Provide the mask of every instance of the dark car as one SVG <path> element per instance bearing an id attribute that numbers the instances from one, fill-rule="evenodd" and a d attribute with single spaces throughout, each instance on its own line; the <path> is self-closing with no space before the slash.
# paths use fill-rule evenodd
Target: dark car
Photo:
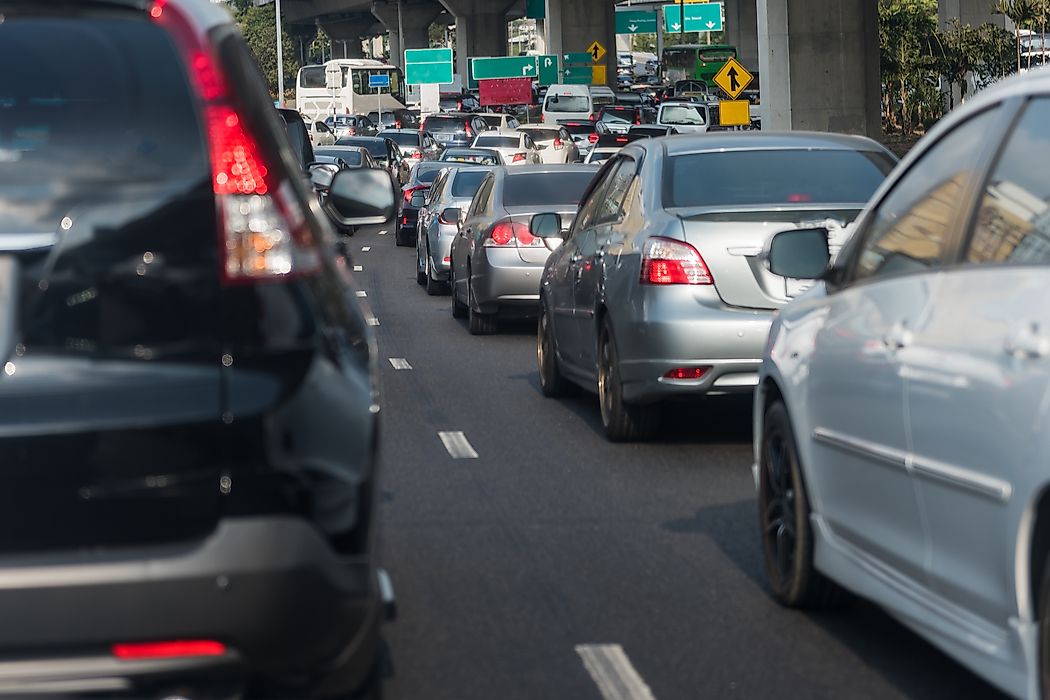
<path id="1" fill-rule="evenodd" d="M 0 294 L 2 373 L 0 411 L 0 694 L 17 697 L 240 697 L 246 685 L 279 697 L 346 696 L 377 684 L 385 577 L 376 569 L 373 522 L 377 404 L 374 337 L 345 270 L 338 268 L 333 230 L 317 212 L 304 172 L 250 50 L 222 6 L 203 0 L 50 0 L 45 3 L 0 1 L 0 62 L 5 65 L 0 136 L 17 147 L 0 159 Z M 339 172 L 332 181 L 333 202 L 349 223 L 380 223 L 392 214 L 395 194 L 384 174 L 364 170 Z"/>
<path id="2" fill-rule="evenodd" d="M 471 112 L 480 111 L 482 108 L 478 97 L 470 93 L 463 93 L 459 94 L 442 94 L 439 99 L 439 107 L 442 112 Z"/>
<path id="3" fill-rule="evenodd" d="M 410 110 L 406 109 L 395 109 L 397 110 L 383 111 L 381 114 L 377 111 L 368 112 L 368 118 L 382 129 L 407 129 L 419 127 L 419 118 L 417 114 Z"/>
<path id="4" fill-rule="evenodd" d="M 332 131 L 336 139 L 351 136 L 374 136 L 379 128 L 373 120 L 363 115 L 336 115 L 327 117 L 324 122 Z"/>
<path id="5" fill-rule="evenodd" d="M 431 134 L 413 129 L 388 129 L 380 132 L 379 136 L 383 138 L 389 138 L 398 145 L 404 158 L 410 167 L 423 160 L 434 160 L 440 157 L 444 147 L 436 141 Z"/>
<path id="6" fill-rule="evenodd" d="M 635 107 L 643 105 L 643 98 L 638 92 L 630 91 L 621 91 L 615 93 L 616 105 L 634 106 Z"/>
<path id="7" fill-rule="evenodd" d="M 656 113 L 653 109 L 639 105 L 631 105 L 617 104 L 603 107 L 599 113 L 598 120 L 622 120 L 630 124 L 650 124 L 656 122 Z"/>
<path id="8" fill-rule="evenodd" d="M 489 128 L 484 119 L 477 115 L 464 113 L 454 113 L 452 114 L 441 114 L 428 116 L 421 124 L 420 130 L 431 134 L 437 142 L 446 147 L 457 146 L 463 147 L 470 146 L 477 134 L 486 132 Z"/>
<path id="9" fill-rule="evenodd" d="M 456 165 L 439 161 L 422 161 L 412 168 L 407 183 L 403 186 L 397 227 L 395 231 L 395 245 L 400 246 L 410 246 L 416 242 L 416 231 L 419 211 L 421 207 L 418 201 L 413 201 L 413 195 L 419 192 L 427 192 L 442 169 L 450 167 L 456 167 Z"/>
<path id="10" fill-rule="evenodd" d="M 407 181 L 410 167 L 405 161 L 400 148 L 392 139 L 384 137 L 345 137 L 336 142 L 335 146 L 358 146 L 367 149 L 377 164 L 389 172 L 397 187 L 401 187 Z"/>
<path id="11" fill-rule="evenodd" d="M 558 124 L 564 126 L 572 137 L 580 153 L 581 159 L 585 159 L 597 142 L 599 138 L 594 121 L 583 119 L 585 120 L 558 120 Z"/>
<path id="12" fill-rule="evenodd" d="M 337 165 L 342 169 L 354 169 L 358 168 L 373 169 L 381 169 L 380 165 L 374 160 L 368 150 L 362 147 L 354 146 L 333 146 L 331 147 L 319 147 L 314 149 L 314 162 L 323 163 L 329 163 Z"/>

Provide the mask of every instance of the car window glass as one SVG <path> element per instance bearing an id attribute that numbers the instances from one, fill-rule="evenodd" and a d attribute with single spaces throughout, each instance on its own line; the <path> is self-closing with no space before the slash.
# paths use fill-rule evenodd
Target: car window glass
<path id="1" fill-rule="evenodd" d="M 470 209 L 468 213 L 468 217 L 476 216 L 480 212 L 484 210 L 486 201 L 493 185 L 494 179 L 488 178 L 482 185 L 472 201 Z"/>
<path id="2" fill-rule="evenodd" d="M 618 167 L 614 164 L 608 167 L 602 175 L 602 179 L 592 191 L 588 199 L 583 203 L 575 220 L 571 233 L 584 230 L 594 225 L 597 212 L 600 205 L 601 205 L 612 176 Z"/>
<path id="3" fill-rule="evenodd" d="M 978 158 L 997 110 L 992 109 L 972 118 L 943 137 L 924 154 L 895 184 L 892 190 L 878 205 L 866 230 L 853 277 L 857 280 L 911 272 L 936 267 L 950 248 L 956 233 L 950 229 L 966 184 L 978 162 Z"/>
<path id="4" fill-rule="evenodd" d="M 598 224 L 614 222 L 620 218 L 623 204 L 626 194 L 635 174 L 635 162 L 631 159 L 624 157 L 616 164 L 615 168 L 607 178 L 608 184 L 605 188 L 595 214 L 594 224 Z"/>
<path id="5" fill-rule="evenodd" d="M 974 232 L 965 257 L 970 263 L 1050 263 L 1050 175 L 1046 169 L 1050 158 L 1050 98 L 1034 99 L 1018 123 L 1001 155 L 985 188 L 975 220 Z"/>

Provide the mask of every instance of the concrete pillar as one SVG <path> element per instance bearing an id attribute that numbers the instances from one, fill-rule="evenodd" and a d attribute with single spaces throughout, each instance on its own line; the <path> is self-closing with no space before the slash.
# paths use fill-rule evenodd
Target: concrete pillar
<path id="1" fill-rule="evenodd" d="M 739 60 L 750 70 L 758 70 L 758 25 L 757 0 L 725 0 L 724 9 L 726 42 L 737 47 Z"/>
<path id="2" fill-rule="evenodd" d="M 763 130 L 807 130 L 850 133 L 877 137 L 881 135 L 880 108 L 880 59 L 876 4 L 865 0 L 758 0 L 759 67 L 762 97 Z"/>
<path id="3" fill-rule="evenodd" d="M 615 89 L 617 58 L 617 44 L 615 28 L 615 4 L 609 0 L 547 0 L 548 51 L 553 54 L 560 54 L 586 51 L 593 42 L 597 41 L 605 48 L 607 53 L 603 61 L 606 67 L 606 83 Z"/>
<path id="4" fill-rule="evenodd" d="M 332 41 L 332 58 L 344 58 L 343 42 L 345 42 L 346 50 L 346 58 L 363 58 L 364 54 L 362 43 L 362 39 L 373 21 L 370 15 L 362 14 L 348 14 L 342 15 L 319 17 L 317 23 Z"/>
<path id="5" fill-rule="evenodd" d="M 939 0 L 938 6 L 939 24 L 943 28 L 950 19 L 958 18 L 962 24 L 968 24 L 976 26 L 986 23 L 990 23 L 1013 31 L 1013 23 L 1004 15 L 993 13 L 995 3 L 988 0 Z"/>
<path id="6" fill-rule="evenodd" d="M 508 52 L 508 37 L 507 12 L 515 2 L 506 0 L 441 0 L 441 3 L 456 17 L 456 71 L 462 77 L 464 88 L 467 84 L 469 73 L 469 60 L 472 58 L 494 56 L 506 56 Z"/>
<path id="7" fill-rule="evenodd" d="M 401 0 L 399 14 L 399 3 L 395 0 L 387 0 L 383 2 L 372 2 L 372 14 L 381 21 L 390 34 L 391 50 L 391 62 L 398 66 L 403 65 L 403 51 L 409 49 L 429 48 L 429 28 L 441 13 L 443 7 L 435 0 Z M 399 33 L 403 33 L 404 45 L 400 46 L 400 37 Z M 393 48 L 396 42 L 399 47 L 396 55 Z"/>

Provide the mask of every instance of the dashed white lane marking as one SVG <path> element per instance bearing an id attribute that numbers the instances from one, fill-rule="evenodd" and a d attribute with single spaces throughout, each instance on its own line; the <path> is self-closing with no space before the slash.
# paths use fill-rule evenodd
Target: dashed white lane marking
<path id="1" fill-rule="evenodd" d="M 368 252 L 371 250 L 371 246 L 366 246 L 362 247 L 362 252 Z"/>
<path id="2" fill-rule="evenodd" d="M 356 296 L 359 298 L 366 298 L 367 296 L 367 292 L 365 291 L 356 291 Z"/>
<path id="3" fill-rule="evenodd" d="M 378 233 L 378 235 L 385 235 L 387 234 L 387 230 L 380 230 Z"/>
<path id="4" fill-rule="evenodd" d="M 378 318 L 373 316 L 374 317 L 369 317 L 367 320 L 368 325 L 373 326 L 379 326 L 380 322 Z"/>
<path id="5" fill-rule="evenodd" d="M 411 370 L 413 369 L 409 362 L 404 358 L 389 358 L 389 362 L 395 370 Z"/>
<path id="6" fill-rule="evenodd" d="M 451 457 L 457 459 L 473 459 L 478 458 L 478 454 L 471 445 L 462 431 L 440 431 L 438 435 Z"/>
<path id="7" fill-rule="evenodd" d="M 604 645 L 579 645 L 575 648 L 585 667 L 596 684 L 604 700 L 654 700 L 652 692 L 630 662 L 622 647 L 618 644 Z"/>
<path id="8" fill-rule="evenodd" d="M 363 270 L 363 266 L 357 265 L 356 264 L 353 268 L 353 271 L 358 272 L 364 271 Z"/>

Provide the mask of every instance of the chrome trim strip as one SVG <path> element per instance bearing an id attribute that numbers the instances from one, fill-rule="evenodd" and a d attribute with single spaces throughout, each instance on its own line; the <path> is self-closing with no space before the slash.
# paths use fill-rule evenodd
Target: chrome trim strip
<path id="1" fill-rule="evenodd" d="M 910 459 L 912 468 L 918 476 L 994 499 L 1005 504 L 1010 500 L 1012 493 L 1012 485 L 1006 481 L 970 470 L 934 460 L 912 455 Z"/>
<path id="2" fill-rule="evenodd" d="M 5 234 L 0 237 L 0 252 L 22 252 L 43 249 L 53 247 L 57 241 L 58 237 L 55 233 L 18 233 L 14 234 Z"/>
<path id="3" fill-rule="evenodd" d="M 856 438 L 818 426 L 813 432 L 814 440 L 834 448 L 840 449 L 887 466 L 902 469 L 913 475 L 993 499 L 1003 503 L 1008 502 L 1012 495 L 1012 485 L 1006 481 L 970 470 L 927 458 L 921 457 L 873 442 Z"/>
<path id="4" fill-rule="evenodd" d="M 813 437 L 817 442 L 846 451 L 891 467 L 908 470 L 908 457 L 907 453 L 872 442 L 852 437 L 824 428 L 818 427 L 813 432 Z"/>

